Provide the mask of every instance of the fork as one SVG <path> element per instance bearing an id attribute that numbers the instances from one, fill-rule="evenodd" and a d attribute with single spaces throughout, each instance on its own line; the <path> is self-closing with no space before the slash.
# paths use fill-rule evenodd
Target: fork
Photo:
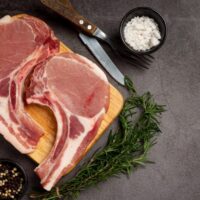
<path id="1" fill-rule="evenodd" d="M 97 28 L 95 32 L 93 34 L 94 37 L 100 40 L 101 40 L 109 45 L 113 51 L 119 55 L 124 59 L 130 63 L 134 65 L 139 67 L 148 68 L 148 67 L 154 58 L 153 56 L 149 55 L 140 55 L 134 54 L 128 50 L 122 45 L 121 44 L 120 49 L 118 45 L 117 46 L 118 41 L 115 41 L 104 32 L 101 29 Z"/>
<path id="2" fill-rule="evenodd" d="M 139 67 L 148 68 L 148 67 L 154 58 L 150 55 L 138 55 L 133 53 L 128 50 L 122 45 L 119 47 L 115 41 L 99 28 L 84 17 L 80 15 L 76 9 L 73 6 L 70 1 L 71 0 L 41 0 L 42 3 L 56 12 L 60 15 L 68 20 L 74 25 L 81 31 L 95 38 L 104 42 L 110 46 L 114 53 L 120 56 L 128 62 L 132 64 L 137 67 Z"/>

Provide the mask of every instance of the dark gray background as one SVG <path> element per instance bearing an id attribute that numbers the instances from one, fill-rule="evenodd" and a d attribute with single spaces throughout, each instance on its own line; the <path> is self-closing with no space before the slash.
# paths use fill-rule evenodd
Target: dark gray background
<path id="1" fill-rule="evenodd" d="M 135 68 L 118 59 L 113 57 L 122 72 L 129 75 L 133 80 L 139 93 L 142 93 L 148 90 L 152 92 L 158 102 L 167 105 L 168 112 L 165 113 L 162 118 L 162 128 L 163 134 L 158 138 L 158 142 L 151 151 L 149 158 L 157 163 L 156 164 L 148 165 L 144 168 L 138 170 L 131 175 L 129 179 L 123 175 L 121 178 L 112 178 L 108 181 L 86 191 L 81 193 L 80 200 L 165 200 L 200 200 L 200 109 L 200 32 L 200 0 L 133 0 L 73 0 L 73 3 L 80 12 L 108 33 L 112 35 L 117 34 L 120 21 L 125 13 L 131 9 L 140 6 L 148 6 L 153 8 L 159 12 L 164 18 L 166 22 L 168 30 L 168 36 L 165 45 L 159 51 L 154 54 L 156 59 L 149 70 L 144 71 Z M 88 51 L 81 43 L 77 37 L 76 33 L 69 24 L 65 22 L 53 14 L 44 9 L 37 0 L 0 0 L 0 15 L 24 12 L 39 16 L 49 24 L 54 30 L 58 38 L 71 47 L 74 51 L 84 55 L 94 60 Z M 20 162 L 24 167 L 29 175 L 30 188 L 39 185 L 39 181 L 32 171 L 36 165 L 29 158 L 21 155 L 1 138 L 0 141 L 0 157 L 11 158 Z M 120 91 L 125 92 L 114 81 L 110 80 Z M 98 143 L 99 146 L 105 142 L 106 135 Z"/>

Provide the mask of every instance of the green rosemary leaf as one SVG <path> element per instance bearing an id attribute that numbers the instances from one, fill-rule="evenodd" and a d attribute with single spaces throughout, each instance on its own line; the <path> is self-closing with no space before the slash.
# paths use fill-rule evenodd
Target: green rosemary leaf
<path id="1" fill-rule="evenodd" d="M 31 195 L 31 198 L 40 200 L 77 199 L 81 191 L 96 185 L 101 182 L 106 180 L 112 176 L 118 176 L 121 174 L 125 174 L 129 175 L 132 171 L 140 166 L 143 166 L 147 163 L 152 163 L 148 160 L 147 155 L 151 147 L 155 144 L 157 135 L 160 131 L 159 124 L 159 120 L 161 113 L 165 111 L 163 106 L 154 102 L 152 95 L 148 92 L 141 96 L 138 96 L 131 80 L 127 76 L 125 79 L 125 87 L 129 92 L 129 96 L 125 102 L 123 109 L 119 117 L 119 126 L 118 130 L 110 132 L 107 144 L 103 149 L 95 153 L 89 162 L 84 165 L 75 177 L 49 192 L 45 192 L 37 195 Z"/>

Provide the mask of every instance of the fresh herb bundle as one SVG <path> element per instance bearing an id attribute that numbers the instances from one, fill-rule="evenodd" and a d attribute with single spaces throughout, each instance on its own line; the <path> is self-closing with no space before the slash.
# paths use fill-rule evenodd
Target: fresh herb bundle
<path id="1" fill-rule="evenodd" d="M 130 79 L 126 77 L 125 80 L 125 85 L 130 95 L 125 102 L 123 109 L 119 117 L 119 127 L 117 131 L 111 132 L 107 144 L 103 149 L 96 153 L 94 155 L 89 162 L 85 164 L 75 177 L 50 191 L 51 192 L 45 192 L 37 195 L 35 194 L 30 197 L 34 199 L 51 200 L 63 199 L 64 200 L 75 199 L 79 196 L 80 192 L 103 181 L 106 181 L 109 177 L 118 175 L 122 173 L 128 174 L 139 166 L 143 165 L 148 162 L 147 155 L 149 150 L 155 142 L 155 136 L 160 132 L 159 123 L 159 118 L 161 113 L 164 112 L 164 107 L 155 103 L 150 93 L 146 93 L 142 96 L 138 96 Z"/>

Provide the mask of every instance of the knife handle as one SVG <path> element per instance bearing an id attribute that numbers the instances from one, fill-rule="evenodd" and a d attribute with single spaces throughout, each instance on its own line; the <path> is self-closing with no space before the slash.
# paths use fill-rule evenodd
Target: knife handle
<path id="1" fill-rule="evenodd" d="M 78 12 L 73 6 L 70 1 L 71 0 L 41 0 L 42 3 L 49 8 L 53 10 L 60 15 L 71 22 L 72 23 L 79 29 L 83 32 L 89 35 L 93 35 L 97 28 L 95 25 L 78 13 Z"/>

